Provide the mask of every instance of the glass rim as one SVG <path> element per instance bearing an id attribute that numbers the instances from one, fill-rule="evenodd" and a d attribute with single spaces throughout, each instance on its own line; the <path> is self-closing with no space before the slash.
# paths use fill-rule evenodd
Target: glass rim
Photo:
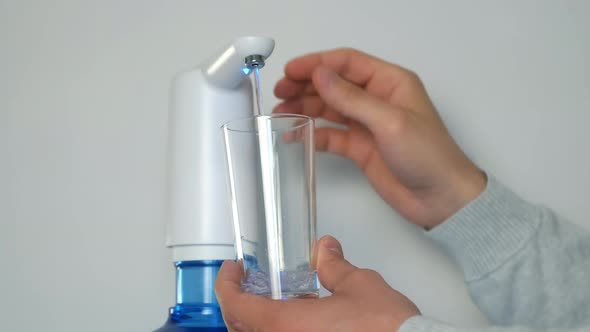
<path id="1" fill-rule="evenodd" d="M 274 114 L 262 115 L 255 115 L 243 118 L 235 119 L 229 121 L 224 123 L 220 128 L 225 131 L 235 132 L 250 133 L 254 133 L 258 131 L 254 130 L 248 130 L 232 128 L 231 129 L 230 125 L 245 121 L 250 121 L 259 118 L 269 119 L 278 118 L 298 118 L 306 121 L 305 122 L 282 129 L 273 129 L 273 131 L 279 132 L 290 131 L 302 128 L 314 122 L 314 119 L 311 117 L 306 115 L 291 113 L 272 113 Z"/>

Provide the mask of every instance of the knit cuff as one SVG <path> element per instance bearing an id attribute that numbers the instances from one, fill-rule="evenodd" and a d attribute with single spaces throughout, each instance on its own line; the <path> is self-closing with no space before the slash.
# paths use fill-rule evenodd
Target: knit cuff
<path id="1" fill-rule="evenodd" d="M 425 316 L 418 315 L 412 317 L 408 319 L 402 324 L 398 330 L 398 332 L 457 332 L 457 329 L 453 327 Z"/>
<path id="2" fill-rule="evenodd" d="M 488 176 L 488 182 L 486 188 L 477 198 L 444 222 L 427 233 L 427 235 L 444 248 L 459 265 L 463 270 L 466 281 L 471 281 L 481 278 L 497 268 L 517 253 L 534 234 L 541 219 L 539 209 L 533 205 L 526 202 L 499 182 L 492 176 Z"/>

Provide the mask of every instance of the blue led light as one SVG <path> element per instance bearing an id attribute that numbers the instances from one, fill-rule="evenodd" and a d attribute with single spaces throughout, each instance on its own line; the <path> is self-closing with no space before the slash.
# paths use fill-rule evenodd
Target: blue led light
<path id="1" fill-rule="evenodd" d="M 249 75 L 251 72 L 251 71 L 248 67 L 244 67 L 243 66 L 242 71 L 245 75 Z"/>

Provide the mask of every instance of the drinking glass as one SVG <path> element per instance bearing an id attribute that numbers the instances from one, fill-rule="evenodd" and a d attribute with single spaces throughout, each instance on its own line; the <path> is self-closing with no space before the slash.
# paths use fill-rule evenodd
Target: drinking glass
<path id="1" fill-rule="evenodd" d="M 290 114 L 272 114 L 231 121 L 222 126 L 225 148 L 234 236 L 237 260 L 243 268 L 242 288 L 247 292 L 279 299 L 317 297 L 319 293 L 319 286 L 315 269 L 311 261 L 312 250 L 316 240 L 316 225 L 314 123 L 313 119 L 302 115 Z"/>

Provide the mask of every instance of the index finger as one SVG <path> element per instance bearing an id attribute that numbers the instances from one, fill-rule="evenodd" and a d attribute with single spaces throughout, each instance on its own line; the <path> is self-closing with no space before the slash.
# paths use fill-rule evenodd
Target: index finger
<path id="1" fill-rule="evenodd" d="M 282 99 L 288 99 L 303 95 L 316 94 L 311 77 L 318 67 L 325 67 L 337 73 L 340 77 L 353 84 L 364 88 L 369 94 L 379 98 L 384 101 L 389 102 L 400 97 L 398 92 L 405 85 L 413 87 L 417 77 L 414 73 L 402 67 L 353 49 L 337 49 L 333 50 L 309 54 L 292 60 L 285 66 L 285 78 L 279 81 L 275 87 L 275 95 Z"/>
<path id="2" fill-rule="evenodd" d="M 313 72 L 318 66 L 323 65 L 329 68 L 345 79 L 358 85 L 365 85 L 378 75 L 381 76 L 388 76 L 390 80 L 402 79 L 409 71 L 399 66 L 354 49 L 346 48 L 332 50 L 308 54 L 294 59 L 287 63 L 285 70 L 286 78 L 295 81 L 306 81 L 311 80 Z"/>

